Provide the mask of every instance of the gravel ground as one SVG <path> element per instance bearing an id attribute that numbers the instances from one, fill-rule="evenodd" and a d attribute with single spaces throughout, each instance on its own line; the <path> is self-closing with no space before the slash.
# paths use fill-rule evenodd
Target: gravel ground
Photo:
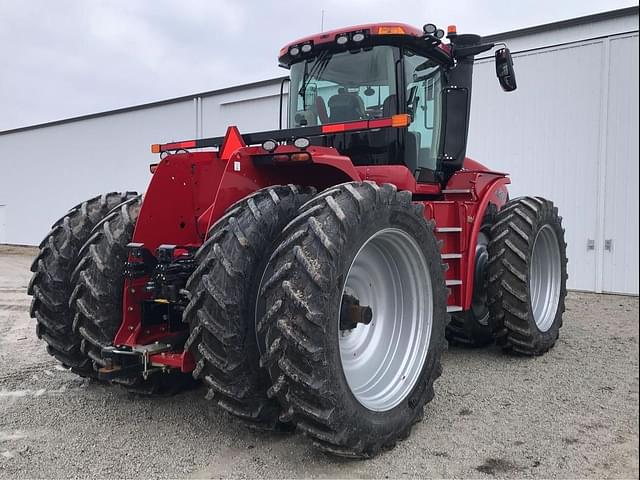
<path id="1" fill-rule="evenodd" d="M 330 478 L 493 477 L 586 478 L 638 478 L 638 298 L 577 293 L 570 293 L 561 340 L 549 354 L 534 359 L 505 356 L 496 348 L 473 350 L 452 348 L 443 356 L 444 374 L 437 383 L 436 397 L 427 409 L 425 420 L 414 428 L 412 435 L 395 449 L 369 461 L 345 461 L 320 454 L 300 435 L 257 434 L 248 430 L 205 400 L 201 388 L 168 398 L 140 398 L 121 389 L 83 380 L 68 372 L 47 355 L 44 344 L 36 338 L 33 321 L 28 316 L 29 297 L 25 294 L 30 275 L 28 270 L 34 250 L 0 246 L 0 461 L 0 478 L 61 477 L 281 478 L 296 477 Z"/>

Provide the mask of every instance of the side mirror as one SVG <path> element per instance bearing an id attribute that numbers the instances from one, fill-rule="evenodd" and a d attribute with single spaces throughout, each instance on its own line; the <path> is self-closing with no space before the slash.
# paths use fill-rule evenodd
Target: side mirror
<path id="1" fill-rule="evenodd" d="M 495 56 L 496 75 L 501 86 L 504 91 L 509 92 L 516 90 L 517 86 L 515 75 L 515 71 L 513 67 L 513 62 L 511 54 L 508 48 L 504 47 L 496 51 Z"/>
<path id="2" fill-rule="evenodd" d="M 408 95 L 407 102 L 407 113 L 409 113 L 412 122 L 414 122 L 417 105 L 419 98 L 417 95 L 418 91 L 418 86 L 414 85 L 410 90 Z"/>

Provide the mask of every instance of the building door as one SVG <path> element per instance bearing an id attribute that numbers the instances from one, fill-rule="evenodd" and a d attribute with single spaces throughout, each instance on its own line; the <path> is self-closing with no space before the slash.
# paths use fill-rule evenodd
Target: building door
<path id="1" fill-rule="evenodd" d="M 605 112 L 606 126 L 601 151 L 605 153 L 604 182 L 602 232 L 599 249 L 602 254 L 602 283 L 598 291 L 638 295 L 639 229 L 638 217 L 639 207 L 639 170 L 638 166 L 639 152 L 638 127 L 639 110 L 638 105 L 638 90 L 639 78 L 637 61 L 639 53 L 638 34 L 610 38 L 608 50 L 609 68 L 605 82 L 609 85 L 604 97 L 608 99 Z"/>

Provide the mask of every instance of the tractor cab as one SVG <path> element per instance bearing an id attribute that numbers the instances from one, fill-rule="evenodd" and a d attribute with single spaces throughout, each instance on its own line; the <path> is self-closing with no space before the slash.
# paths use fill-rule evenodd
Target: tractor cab
<path id="1" fill-rule="evenodd" d="M 280 52 L 280 65 L 290 70 L 290 81 L 286 116 L 289 128 L 294 128 L 396 117 L 399 123 L 405 122 L 406 128 L 388 128 L 323 135 L 311 140 L 313 144 L 333 147 L 350 158 L 355 165 L 405 165 L 420 183 L 445 182 L 451 173 L 461 168 L 465 155 L 468 124 L 473 61 L 474 55 L 493 48 L 494 44 L 482 44 L 478 35 L 457 35 L 454 27 L 449 27 L 448 43 L 443 43 L 444 32 L 430 23 L 421 30 L 402 24 L 374 24 L 333 31 L 301 39 L 286 46 Z M 515 79 L 508 49 L 501 49 L 497 61 L 511 81 L 510 90 L 515 89 Z"/>

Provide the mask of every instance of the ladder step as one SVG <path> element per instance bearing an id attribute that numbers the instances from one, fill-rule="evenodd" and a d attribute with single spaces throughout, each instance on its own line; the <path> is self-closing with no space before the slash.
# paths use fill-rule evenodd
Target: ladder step
<path id="1" fill-rule="evenodd" d="M 436 232 L 441 233 L 447 233 L 462 232 L 462 228 L 460 227 L 438 227 L 437 229 L 436 227 Z"/>
<path id="2" fill-rule="evenodd" d="M 442 254 L 441 257 L 443 259 L 459 259 L 463 257 L 462 253 L 448 253 L 446 254 Z"/>
<path id="3" fill-rule="evenodd" d="M 459 312 L 463 310 L 461 306 L 451 305 L 449 306 L 447 306 L 447 311 L 448 313 L 455 312 Z"/>
<path id="4" fill-rule="evenodd" d="M 452 280 L 446 280 L 446 286 L 451 286 L 462 285 L 462 280 L 454 279 Z"/>

